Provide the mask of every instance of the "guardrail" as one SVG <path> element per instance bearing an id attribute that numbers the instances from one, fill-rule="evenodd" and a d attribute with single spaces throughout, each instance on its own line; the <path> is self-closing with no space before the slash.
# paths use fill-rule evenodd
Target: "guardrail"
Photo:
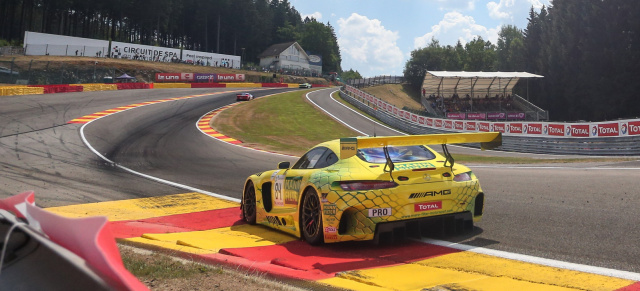
<path id="1" fill-rule="evenodd" d="M 538 120 L 536 121 L 545 120 L 549 120 L 549 112 L 540 108 L 527 100 L 516 94 L 513 94 L 513 102 L 520 108 L 525 108 L 526 115 L 527 120 Z"/>
<path id="2" fill-rule="evenodd" d="M 401 84 L 405 80 L 403 76 L 392 76 L 378 76 L 369 78 L 348 80 L 347 83 L 351 86 L 359 88 L 377 85 L 390 84 Z"/>
<path id="3" fill-rule="evenodd" d="M 351 87 L 345 86 L 340 91 L 340 96 L 352 105 L 392 127 L 410 134 L 430 134 L 481 131 L 498 131 L 503 132 L 503 144 L 497 150 L 532 153 L 605 156 L 633 156 L 640 155 L 640 120 L 631 120 L 585 124 L 562 123 L 524 122 L 486 122 L 450 120 L 422 117 L 397 109 L 366 93 Z M 476 144 L 467 144 L 471 147 L 480 147 Z M 616 136 L 605 136 L 612 135 L 615 130 Z M 474 124 L 472 130 L 470 124 Z"/>

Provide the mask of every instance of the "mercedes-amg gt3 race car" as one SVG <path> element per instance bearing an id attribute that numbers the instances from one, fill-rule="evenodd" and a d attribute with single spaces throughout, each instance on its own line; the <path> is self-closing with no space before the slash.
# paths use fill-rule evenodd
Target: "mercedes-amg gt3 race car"
<path id="1" fill-rule="evenodd" d="M 399 237 L 417 237 L 433 231 L 448 234 L 469 232 L 482 217 L 484 205 L 484 194 L 476 177 L 468 167 L 456 163 L 445 145 L 457 143 L 481 143 L 482 149 L 490 149 L 502 145 L 501 134 L 497 132 L 484 133 L 464 133 L 382 137 L 345 138 L 321 143 L 307 152 L 292 166 L 287 162 L 278 163 L 278 169 L 251 175 L 245 182 L 241 206 L 244 219 L 250 224 L 262 224 L 300 237 L 312 244 L 328 243 L 355 240 L 391 241 Z M 442 155 L 431 149 L 426 145 L 442 145 Z"/>

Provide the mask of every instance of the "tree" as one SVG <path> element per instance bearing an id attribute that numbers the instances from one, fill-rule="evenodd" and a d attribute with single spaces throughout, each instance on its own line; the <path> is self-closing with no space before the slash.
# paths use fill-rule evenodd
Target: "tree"
<path id="1" fill-rule="evenodd" d="M 352 69 L 347 70 L 349 71 L 345 71 L 341 73 L 341 78 L 343 82 L 350 80 L 362 79 L 362 77 L 358 71 L 357 70 L 355 71 Z"/>
<path id="2" fill-rule="evenodd" d="M 321 55 L 323 59 L 323 72 L 335 72 L 340 71 L 340 64 L 341 60 L 337 43 L 337 39 L 332 27 L 328 24 L 326 25 L 313 19 L 306 18 L 302 28 L 298 42 L 304 49 L 310 51 L 315 54 Z"/>
<path id="3" fill-rule="evenodd" d="M 516 27 L 511 25 L 506 25 L 501 28 L 497 42 L 497 70 L 502 71 L 524 71 L 526 67 L 525 60 L 525 55 L 524 36 L 522 31 Z"/>

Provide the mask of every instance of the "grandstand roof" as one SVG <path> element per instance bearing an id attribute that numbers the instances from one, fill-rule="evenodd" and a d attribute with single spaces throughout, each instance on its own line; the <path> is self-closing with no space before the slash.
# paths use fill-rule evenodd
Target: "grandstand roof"
<path id="1" fill-rule="evenodd" d="M 541 78 L 544 76 L 523 72 L 480 72 L 448 71 L 427 71 L 422 85 L 427 95 L 434 94 L 449 97 L 455 93 L 461 96 L 468 94 L 472 96 L 478 97 L 486 95 L 493 96 L 496 94 L 512 94 L 513 88 L 520 78 Z"/>

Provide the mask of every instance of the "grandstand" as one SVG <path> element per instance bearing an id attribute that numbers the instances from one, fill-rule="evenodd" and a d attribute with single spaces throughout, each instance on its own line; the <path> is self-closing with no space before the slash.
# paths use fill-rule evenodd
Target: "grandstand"
<path id="1" fill-rule="evenodd" d="M 542 76 L 524 72 L 467 72 L 427 71 L 421 89 L 421 102 L 425 109 L 427 115 L 452 119 L 499 120 L 532 120 L 539 121 L 548 120 L 548 112 L 531 103 L 526 99 L 511 92 L 521 78 L 542 78 Z"/>

